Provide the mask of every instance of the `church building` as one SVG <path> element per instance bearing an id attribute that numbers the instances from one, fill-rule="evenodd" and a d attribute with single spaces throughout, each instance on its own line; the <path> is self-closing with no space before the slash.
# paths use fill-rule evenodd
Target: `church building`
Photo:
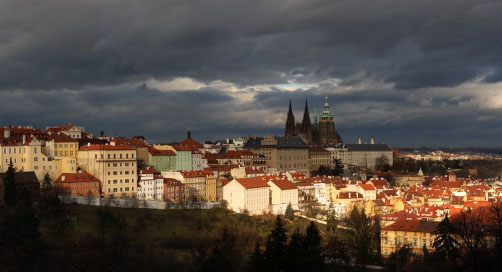
<path id="1" fill-rule="evenodd" d="M 311 123 L 307 100 L 305 103 L 305 108 L 302 123 L 295 123 L 295 118 L 292 110 L 291 101 L 290 101 L 288 114 L 286 123 L 285 134 L 286 137 L 290 137 L 297 136 L 301 137 L 304 141 L 310 145 L 324 146 L 325 145 L 334 145 L 342 143 L 342 139 L 335 129 L 334 118 L 334 114 L 330 110 L 327 96 L 326 95 L 322 113 L 318 115 L 316 110 L 314 114 L 314 124 Z"/>

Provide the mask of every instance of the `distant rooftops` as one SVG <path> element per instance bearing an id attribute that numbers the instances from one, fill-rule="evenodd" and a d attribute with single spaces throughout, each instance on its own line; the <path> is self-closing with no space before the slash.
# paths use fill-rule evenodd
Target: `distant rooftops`
<path id="1" fill-rule="evenodd" d="M 388 145 L 382 144 L 344 144 L 344 147 L 348 149 L 350 151 L 391 151 L 391 149 Z"/>
<path id="2" fill-rule="evenodd" d="M 244 147 L 247 148 L 259 148 L 266 147 L 287 148 L 309 148 L 308 144 L 307 144 L 299 137 L 294 137 L 272 136 L 268 135 L 265 137 L 253 137 L 249 139 Z"/>

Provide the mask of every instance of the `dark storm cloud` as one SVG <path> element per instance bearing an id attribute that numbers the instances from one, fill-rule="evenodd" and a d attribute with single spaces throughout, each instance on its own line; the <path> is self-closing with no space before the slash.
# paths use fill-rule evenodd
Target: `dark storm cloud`
<path id="1" fill-rule="evenodd" d="M 501 125 L 499 106 L 484 107 L 481 91 L 474 87 L 470 93 L 443 95 L 440 87 L 455 88 L 476 79 L 478 85 L 498 83 L 502 78 L 502 2 L 489 0 L 473 1 L 462 0 L 424 1 L 398 0 L 335 0 L 296 1 L 278 0 L 241 1 L 226 0 L 204 1 L 118 1 L 79 0 L 19 1 L 7 0 L 0 3 L 0 124 L 54 124 L 58 122 L 80 122 L 96 132 L 103 129 L 119 133 L 145 133 L 158 140 L 179 139 L 187 128 L 198 129 L 209 138 L 270 131 L 281 134 L 285 110 L 289 99 L 293 100 L 297 118 L 301 118 L 304 100 L 309 99 L 311 112 L 322 105 L 324 95 L 329 94 L 337 119 L 337 126 L 350 139 L 361 133 L 386 136 L 390 142 L 404 143 L 418 139 L 411 136 L 394 139 L 389 135 L 400 135 L 400 130 L 422 135 L 422 124 L 448 138 L 448 132 L 467 139 L 482 130 L 487 135 L 498 131 L 492 127 Z M 143 83 L 152 79 L 167 81 L 180 77 L 193 79 L 207 85 L 200 88 L 162 91 Z M 286 83 L 317 85 L 301 91 L 283 91 L 277 84 L 264 93 L 258 85 Z M 245 99 L 223 88 L 217 89 L 208 83 L 223 81 L 245 89 L 252 96 Z M 429 96 L 421 95 L 428 90 L 437 88 L 437 92 L 428 92 Z M 328 80 L 338 79 L 337 84 Z"/>
<path id="2" fill-rule="evenodd" d="M 408 89 L 427 86 L 453 86 L 486 72 L 491 68 L 499 71 L 501 66 L 499 50 L 502 45 L 501 3 L 494 1 L 369 1 L 365 0 L 345 1 L 227 1 L 62 1 L 3 1 L 0 22 L 2 40 L 0 80 L 3 88 L 73 88 L 83 86 L 115 83 L 147 77 L 168 78 L 175 76 L 187 76 L 204 80 L 220 79 L 244 84 L 255 83 L 277 83 L 279 75 L 311 74 L 315 81 L 327 76 L 343 77 L 361 70 L 389 82 L 395 82 L 397 87 Z"/>

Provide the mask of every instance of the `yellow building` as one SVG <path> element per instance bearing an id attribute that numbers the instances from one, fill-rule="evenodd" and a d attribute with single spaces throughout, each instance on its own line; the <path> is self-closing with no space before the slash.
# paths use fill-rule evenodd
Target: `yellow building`
<path id="1" fill-rule="evenodd" d="M 392 224 L 381 229 L 381 253 L 383 256 L 387 256 L 396 251 L 402 246 L 407 244 L 415 254 L 423 254 L 423 247 L 425 246 L 429 252 L 434 250 L 433 245 L 435 236 L 432 234 L 439 223 L 439 222 L 420 220 L 399 220 Z"/>
<path id="2" fill-rule="evenodd" d="M 55 133 L 51 134 L 46 142 L 45 150 L 47 155 L 51 157 L 66 157 L 77 158 L 78 144 L 77 140 L 65 134 L 60 132 Z"/>
<path id="3" fill-rule="evenodd" d="M 102 183 L 102 191 L 105 197 L 132 197 L 136 196 L 137 190 L 137 160 L 136 151 L 133 147 L 125 146 L 101 145 L 87 145 L 80 148 L 77 154 L 77 163 L 79 167 L 99 179 Z"/>
<path id="4" fill-rule="evenodd" d="M 59 177 L 62 173 L 76 173 L 77 171 L 77 159 L 72 157 L 55 157 L 54 160 L 55 165 L 55 169 L 54 173 L 55 177 Z"/>
<path id="5" fill-rule="evenodd" d="M 212 171 L 208 170 L 202 170 L 205 174 L 206 180 L 206 188 L 205 192 L 206 196 L 206 201 L 217 201 L 217 179 L 215 175 Z"/>
<path id="6" fill-rule="evenodd" d="M 53 179 L 57 178 L 56 171 L 57 166 L 54 161 L 44 154 L 42 152 L 42 142 L 34 138 L 25 138 L 21 141 L 9 140 L 0 141 L 0 172 L 6 172 L 11 160 L 17 171 L 26 171 L 24 172 L 32 171 L 34 172 L 41 183 L 46 173 Z"/>

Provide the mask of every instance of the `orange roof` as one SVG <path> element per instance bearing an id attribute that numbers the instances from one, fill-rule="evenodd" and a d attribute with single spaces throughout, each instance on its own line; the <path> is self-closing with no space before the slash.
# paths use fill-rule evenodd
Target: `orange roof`
<path id="1" fill-rule="evenodd" d="M 145 168 L 140 170 L 141 172 L 139 173 L 144 174 L 156 174 L 160 173 L 160 172 L 153 168 Z"/>
<path id="2" fill-rule="evenodd" d="M 169 185 L 174 185 L 183 186 L 183 183 L 180 181 L 173 178 L 164 178 L 164 184 Z"/>
<path id="3" fill-rule="evenodd" d="M 256 188 L 267 187 L 271 187 L 264 181 L 263 177 L 255 177 L 251 178 L 242 178 L 234 179 L 245 188 L 247 189 Z"/>
<path id="4" fill-rule="evenodd" d="M 177 171 L 181 173 L 183 177 L 187 178 L 198 177 L 203 177 L 209 175 L 214 175 L 214 173 L 210 170 L 208 170 L 204 169 L 206 170 L 201 170 L 183 171 Z"/>
<path id="5" fill-rule="evenodd" d="M 178 145 L 174 146 L 174 149 L 177 151 L 192 151 L 192 148 L 188 146 L 185 146 Z"/>
<path id="6" fill-rule="evenodd" d="M 298 182 L 296 185 L 299 187 L 313 186 L 313 184 L 309 182 L 305 181 L 306 182 Z"/>
<path id="7" fill-rule="evenodd" d="M 198 148 L 203 148 L 203 145 L 194 140 L 190 138 L 187 138 L 180 143 L 181 146 Z"/>
<path id="8" fill-rule="evenodd" d="M 362 188 L 362 189 L 366 191 L 370 191 L 375 190 L 374 186 L 370 184 L 358 184 L 358 186 Z"/>
<path id="9" fill-rule="evenodd" d="M 227 185 L 230 181 L 228 179 L 224 178 L 220 178 L 221 183 L 222 181 L 222 186 L 223 186 Z"/>
<path id="10" fill-rule="evenodd" d="M 354 199 L 363 198 L 363 195 L 357 192 L 340 192 L 337 198 L 340 199 Z"/>
<path id="11" fill-rule="evenodd" d="M 85 146 L 81 146 L 79 150 L 82 151 L 87 151 L 106 150 L 134 150 L 134 148 L 129 146 L 122 146 L 104 145 L 83 145 Z"/>
<path id="12" fill-rule="evenodd" d="M 62 173 L 58 178 L 55 183 L 67 183 L 84 182 L 88 182 L 99 181 L 97 178 L 90 174 L 86 172 L 81 172 L 83 173 Z"/>
<path id="13" fill-rule="evenodd" d="M 282 190 L 287 190 L 298 189 L 297 186 L 288 180 L 286 179 L 274 179 L 269 181 L 273 183 Z"/>
<path id="14" fill-rule="evenodd" d="M 169 156 L 176 155 L 176 153 L 174 151 L 170 150 L 160 150 L 153 147 L 149 147 L 149 153 L 153 156 Z"/>
<path id="15" fill-rule="evenodd" d="M 137 147 L 147 147 L 148 145 L 142 139 L 128 138 L 113 138 L 115 139 L 111 139 L 110 142 L 114 142 L 116 146 L 117 145 L 125 145 Z"/>
<path id="16" fill-rule="evenodd" d="M 387 231 L 404 231 L 413 232 L 432 233 L 435 229 L 439 223 L 439 222 L 432 221 L 418 220 L 399 220 L 394 223 L 390 225 L 383 228 L 382 229 L 382 230 Z"/>
<path id="17" fill-rule="evenodd" d="M 54 142 L 76 142 L 78 141 L 74 139 L 67 135 L 63 133 L 58 133 L 60 132 L 56 133 L 55 133 L 49 136 L 48 139 L 49 141 L 54 140 Z"/>

